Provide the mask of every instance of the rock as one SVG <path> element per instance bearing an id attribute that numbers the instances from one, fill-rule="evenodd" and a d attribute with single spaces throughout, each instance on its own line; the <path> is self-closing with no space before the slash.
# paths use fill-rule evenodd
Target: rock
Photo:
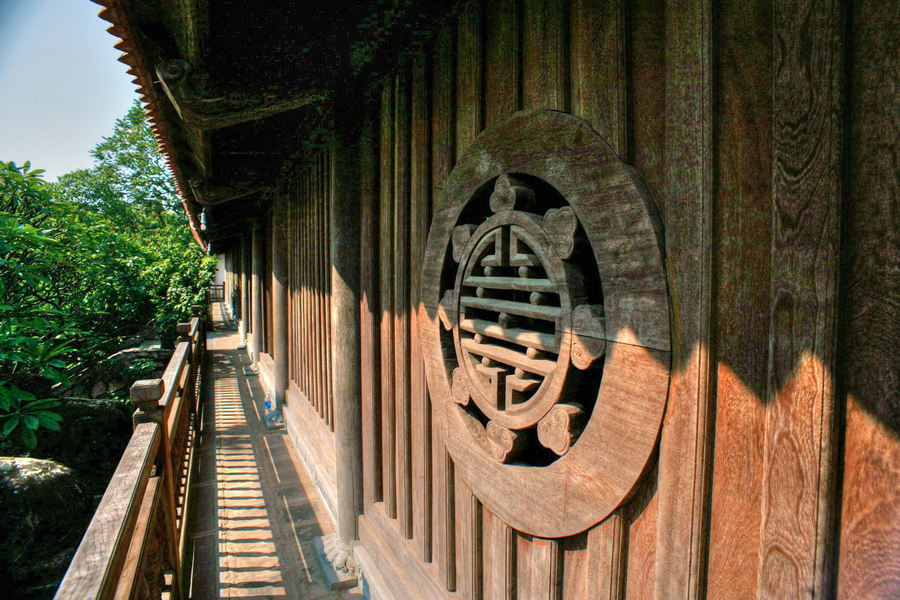
<path id="1" fill-rule="evenodd" d="M 103 396 L 107 393 L 108 388 L 107 384 L 103 381 L 99 381 L 92 386 L 91 393 L 91 398 L 99 398 Z"/>
<path id="2" fill-rule="evenodd" d="M 31 452 L 32 456 L 56 460 L 75 470 L 88 487 L 92 495 L 102 494 L 127 444 L 133 430 L 131 418 L 135 408 L 127 402 L 67 399 L 61 401 L 61 405 L 55 409 L 63 418 L 60 432 L 45 430 L 39 432 L 37 448 Z"/>
<path id="3" fill-rule="evenodd" d="M 128 384 L 122 381 L 114 380 L 108 383 L 108 393 L 114 393 L 128 387 Z"/>
<path id="4" fill-rule="evenodd" d="M 29 458 L 0 457 L 0 529 L 5 537 L 0 547 L 0 573 L 4 573 L 4 595 L 12 590 L 11 595 L 4 597 L 27 598 L 49 597 L 46 590 L 52 591 L 63 576 L 68 565 L 65 559 L 73 554 L 93 513 L 93 501 L 72 469 L 54 461 Z"/>

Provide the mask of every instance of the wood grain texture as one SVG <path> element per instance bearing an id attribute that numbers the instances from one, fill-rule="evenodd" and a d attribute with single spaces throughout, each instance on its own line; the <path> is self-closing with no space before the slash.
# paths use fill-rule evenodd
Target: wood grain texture
<path id="1" fill-rule="evenodd" d="M 714 387 L 711 348 L 712 179 L 711 53 L 709 44 L 711 9 L 708 0 L 678 0 L 666 3 L 666 121 L 666 196 L 670 202 L 666 209 L 666 244 L 669 285 L 673 306 L 673 372 L 660 444 L 655 597 L 688 599 L 701 597 L 704 582 L 710 441 L 710 396 Z"/>
<path id="2" fill-rule="evenodd" d="M 394 131 L 394 266 L 393 296 L 394 302 L 393 333 L 394 349 L 395 407 L 397 490 L 397 524 L 401 535 L 408 539 L 412 537 L 412 476 L 410 350 L 410 268 L 410 212 L 410 137 L 411 117 L 409 77 L 402 73 L 395 78 Z"/>
<path id="3" fill-rule="evenodd" d="M 397 510 L 395 393 L 393 328 L 394 292 L 393 282 L 395 257 L 393 241 L 394 227 L 394 91 L 392 82 L 387 80 L 382 91 L 381 111 L 380 180 L 380 224 L 379 228 L 380 258 L 381 361 L 382 439 L 383 499 L 386 506 L 386 514 L 391 518 L 396 518 Z"/>
<path id="4" fill-rule="evenodd" d="M 418 315 L 421 269 L 430 218 L 431 182 L 430 157 L 430 122 L 431 116 L 429 87 L 431 83 L 426 54 L 420 53 L 413 64 L 411 108 L 412 119 L 411 130 L 411 256 L 410 316 L 411 334 L 411 427 L 412 431 L 413 533 L 421 560 L 430 564 L 432 557 L 432 438 L 430 398 L 427 389 L 419 336 Z"/>
<path id="5" fill-rule="evenodd" d="M 770 597 L 823 597 L 833 585 L 832 551 L 835 499 L 834 370 L 840 199 L 841 135 L 841 77 L 843 72 L 842 21 L 839 3 L 796 2 L 777 2 L 774 16 L 773 145 L 772 295 L 769 315 L 772 338 L 768 372 L 769 402 L 767 409 L 759 577 L 760 595 Z"/>
<path id="6" fill-rule="evenodd" d="M 380 373 L 380 346 L 379 341 L 380 309 L 379 298 L 380 294 L 378 236 L 379 212 L 378 177 L 379 161 L 379 137 L 373 117 L 369 111 L 364 120 L 360 144 L 361 200 L 360 276 L 361 298 L 360 316 L 361 340 L 361 383 L 364 493 L 364 508 L 382 499 Z"/>
<path id="7" fill-rule="evenodd" d="M 900 25 L 900 12 L 896 3 L 884 1 L 854 4 L 848 70 L 852 73 L 849 98 L 851 120 L 849 135 L 846 206 L 842 216 L 842 323 L 840 355 L 843 359 L 842 400 L 846 402 L 846 429 L 837 598 L 870 600 L 900 596 L 900 565 L 896 559 L 900 551 L 900 490 L 896 485 L 900 463 L 900 348 L 895 339 L 900 328 L 900 167 L 897 150 L 900 145 L 900 115 L 895 104 L 883 100 L 896 97 L 900 71 L 900 38 L 895 33 Z"/>
<path id="8" fill-rule="evenodd" d="M 620 597 L 630 600 L 638 600 L 655 597 L 657 565 L 657 541 L 659 525 L 658 464 L 654 464 L 650 468 L 641 487 L 627 505 L 622 509 L 623 526 L 626 530 L 627 546 L 625 550 L 623 580 L 620 585 L 624 588 L 624 593 Z"/>
<path id="9" fill-rule="evenodd" d="M 149 562 L 144 556 L 144 549 L 150 540 L 149 536 L 159 534 L 154 526 L 157 521 L 158 501 L 161 495 L 159 491 L 160 477 L 150 477 L 144 493 L 119 580 L 115 584 L 115 593 L 112 597 L 116 600 L 129 600 L 135 595 L 139 594 L 138 590 L 143 587 L 143 578 L 145 570 L 153 569 L 161 577 L 162 564 L 149 565 L 145 563 Z"/>
<path id="10" fill-rule="evenodd" d="M 531 545 L 531 571 L 530 592 L 523 593 L 523 597 L 533 598 L 535 600 L 560 600 L 562 589 L 562 554 L 559 540 L 551 539 L 533 538 Z"/>
<path id="11" fill-rule="evenodd" d="M 629 112 L 629 144 L 630 156 L 623 159 L 633 164 L 647 186 L 664 220 L 666 215 L 666 175 L 665 171 L 666 137 L 666 40 L 665 3 L 661 0 L 635 0 L 628 5 L 626 16 L 626 54 L 630 77 Z"/>
<path id="12" fill-rule="evenodd" d="M 568 55 L 567 38 L 568 16 L 567 5 L 564 0 L 523 0 L 523 108 L 550 108 L 564 111 L 568 109 Z"/>
<path id="13" fill-rule="evenodd" d="M 771 103 L 772 19 L 768 2 L 731 2 L 721 5 L 714 30 L 716 54 L 716 155 L 718 178 L 715 205 L 717 240 L 716 311 L 717 389 L 707 597 L 738 600 L 756 592 L 761 514 L 762 471 L 769 340 L 768 307 L 770 303 L 771 257 L 772 108 Z"/>
<path id="14" fill-rule="evenodd" d="M 587 532 L 587 545 L 588 565 L 585 575 L 587 591 L 593 590 L 594 596 L 598 600 L 618 600 L 621 596 L 624 586 L 627 556 L 625 552 L 628 532 L 620 509 L 596 527 Z"/>
<path id="15" fill-rule="evenodd" d="M 484 107 L 483 103 L 484 83 L 484 63 L 483 59 L 484 47 L 482 36 L 483 25 L 482 0 L 468 0 L 460 14 L 458 23 L 456 59 L 456 152 L 457 158 L 484 127 Z"/>
<path id="16" fill-rule="evenodd" d="M 484 508 L 484 534 L 485 592 L 484 596 L 488 600 L 516 600 L 516 561 L 517 537 L 515 531 L 488 510 Z"/>
<path id="17" fill-rule="evenodd" d="M 607 140 L 621 158 L 628 161 L 628 80 L 626 60 L 626 2 L 622 0 L 572 0 L 570 20 L 571 34 L 571 114 L 584 118 Z"/>
<path id="18" fill-rule="evenodd" d="M 63 581 L 57 591 L 56 598 L 99 598 L 111 591 L 121 572 L 131 534 L 134 528 L 155 456 L 161 442 L 161 427 L 155 423 L 142 423 L 136 427 L 90 524 L 81 542 Z"/>
<path id="19" fill-rule="evenodd" d="M 520 53 L 519 49 L 521 36 L 519 4 L 518 0 L 501 0 L 489 3 L 485 11 L 485 56 L 484 60 L 485 94 L 485 126 L 488 126 L 521 108 L 520 67 Z"/>
<path id="20" fill-rule="evenodd" d="M 383 504 L 373 506 L 370 513 L 360 518 L 361 539 L 367 561 L 363 566 L 364 576 L 368 579 L 366 571 L 370 565 L 375 566 L 381 574 L 385 589 L 379 590 L 388 594 L 379 598 L 421 598 L 425 600 L 448 600 L 459 597 L 444 590 L 437 580 L 434 565 L 422 565 L 418 558 L 413 541 L 400 538 L 396 533 L 396 529 L 382 512 Z"/>
<path id="21" fill-rule="evenodd" d="M 469 600 L 480 600 L 483 596 L 483 571 L 484 567 L 483 556 L 482 533 L 483 513 L 481 504 L 461 477 L 457 470 L 455 485 L 456 562 L 457 574 L 456 591 L 460 597 Z"/>
<path id="22" fill-rule="evenodd" d="M 444 191 L 444 203 L 437 208 L 426 256 L 428 294 L 423 300 L 427 312 L 418 319 L 424 331 L 430 390 L 448 425 L 443 434 L 464 478 L 494 513 L 516 529 L 546 537 L 559 537 L 580 533 L 606 517 L 628 496 L 645 467 L 657 437 L 668 380 L 668 353 L 654 348 L 668 348 L 668 315 L 658 246 L 645 203 L 627 168 L 584 122 L 551 110 L 520 113 L 482 134 L 457 165 Z M 580 438 L 562 460 L 536 470 L 520 464 L 499 465 L 476 444 L 451 395 L 449 377 L 441 347 L 437 306 L 443 293 L 434 268 L 444 264 L 451 231 L 463 206 L 479 187 L 499 172 L 527 172 L 551 184 L 573 203 L 590 241 L 605 285 L 606 323 L 609 333 L 603 377 L 592 416 Z M 569 343 L 571 333 L 562 325 L 563 344 Z M 608 451 L 610 440 L 616 440 L 616 452 Z M 639 300 L 615 299 L 619 293 Z M 515 506 L 507 502 L 510 497 L 518 498 Z M 566 148 L 556 160 L 558 148 Z M 492 227 L 489 219 L 480 227 Z M 619 234 L 629 239 L 619 243 Z M 530 144 L 518 143 L 525 137 Z"/>
<path id="23" fill-rule="evenodd" d="M 455 163 L 455 141 L 456 137 L 454 92 L 456 72 L 455 61 L 455 23 L 451 20 L 436 36 L 432 64 L 433 78 L 432 101 L 432 144 L 431 148 L 432 170 L 432 187 L 436 207 L 440 201 L 442 188 Z M 449 591 L 455 590 L 456 582 L 454 468 L 444 443 L 444 436 L 435 413 L 439 408 L 432 403 L 433 443 L 432 451 L 433 467 L 433 538 L 434 544 L 433 555 L 442 585 Z"/>

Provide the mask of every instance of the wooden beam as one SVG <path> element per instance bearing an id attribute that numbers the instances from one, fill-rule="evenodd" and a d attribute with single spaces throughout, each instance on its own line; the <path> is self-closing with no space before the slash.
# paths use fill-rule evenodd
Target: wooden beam
<path id="1" fill-rule="evenodd" d="M 265 189 L 266 185 L 256 182 L 241 182 L 230 185 L 226 184 L 215 184 L 199 179 L 192 179 L 188 181 L 194 196 L 198 203 L 204 206 L 212 206 L 233 200 L 240 199 Z"/>
<path id="2" fill-rule="evenodd" d="M 202 130 L 213 130 L 262 119 L 328 99 L 331 94 L 326 90 L 285 89 L 274 91 L 242 91 L 199 89 L 195 82 L 206 80 L 206 74 L 193 68 L 186 60 L 173 59 L 158 63 L 155 69 L 160 84 L 181 119 L 187 124 Z"/>

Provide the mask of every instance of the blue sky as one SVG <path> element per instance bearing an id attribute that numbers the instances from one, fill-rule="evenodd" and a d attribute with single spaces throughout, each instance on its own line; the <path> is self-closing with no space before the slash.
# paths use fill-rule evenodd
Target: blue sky
<path id="1" fill-rule="evenodd" d="M 123 115 L 137 96 L 126 66 L 116 60 L 121 54 L 112 47 L 118 40 L 104 30 L 110 25 L 97 17 L 100 6 L 87 0 L 0 0 L 0 160 L 22 163 L 29 159 L 34 167 L 46 169 L 45 178 L 54 181 L 60 174 L 93 165 L 89 152 L 104 137 L 111 133 L 115 120 Z"/>

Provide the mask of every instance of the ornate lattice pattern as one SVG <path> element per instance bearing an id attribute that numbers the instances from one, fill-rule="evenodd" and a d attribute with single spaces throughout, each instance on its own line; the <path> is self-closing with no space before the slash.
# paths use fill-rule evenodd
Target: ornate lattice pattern
<path id="1" fill-rule="evenodd" d="M 452 258 L 458 264 L 453 288 L 445 291 L 439 313 L 446 329 L 452 332 L 453 351 L 458 364 L 452 374 L 452 397 L 472 418 L 470 429 L 486 451 L 499 461 L 542 462 L 566 454 L 578 436 L 591 407 L 578 402 L 577 388 L 589 378 L 570 375 L 570 364 L 583 371 L 600 364 L 604 347 L 603 314 L 596 268 L 590 260 L 580 261 L 579 246 L 584 243 L 575 211 L 545 183 L 506 173 L 496 179 L 488 199 L 477 194 L 466 217 L 473 222 L 457 224 L 452 233 Z M 485 217 L 487 206 L 493 214 Z"/>

